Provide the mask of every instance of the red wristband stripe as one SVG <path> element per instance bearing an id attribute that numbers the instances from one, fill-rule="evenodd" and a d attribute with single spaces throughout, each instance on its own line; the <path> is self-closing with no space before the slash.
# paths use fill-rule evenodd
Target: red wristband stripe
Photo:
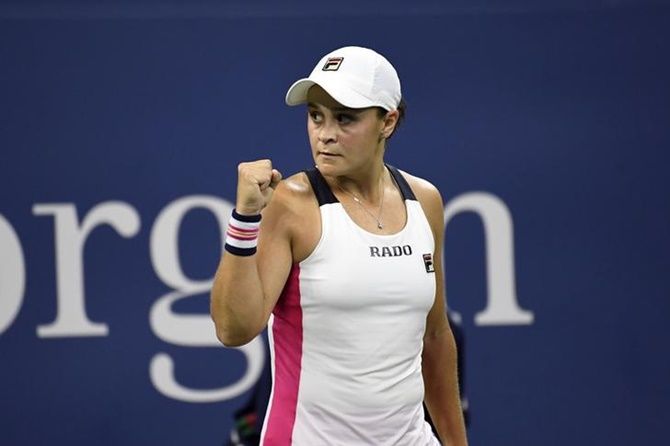
<path id="1" fill-rule="evenodd" d="M 233 225 L 232 222 L 229 222 L 228 226 L 228 230 L 233 229 L 236 231 L 250 233 L 256 233 L 260 230 L 259 229 L 258 227 L 252 228 L 246 228 Z"/>
<path id="2" fill-rule="evenodd" d="M 227 237 L 231 237 L 237 240 L 255 240 L 258 238 L 258 234 L 245 236 L 243 235 L 239 235 L 229 231 L 227 233 Z"/>
<path id="3" fill-rule="evenodd" d="M 254 239 L 258 237 L 259 230 L 257 229 L 250 230 L 238 228 L 230 224 L 228 225 L 227 235 L 228 235 L 237 239 L 246 240 L 250 240 Z"/>
<path id="4" fill-rule="evenodd" d="M 225 247 L 227 251 L 237 255 L 251 255 L 256 252 L 257 240 L 259 232 L 260 220 L 260 215 L 257 221 L 243 221 L 237 218 L 234 211 L 231 217 L 226 232 L 226 238 Z M 246 219 L 255 217 L 244 216 L 245 220 Z"/>

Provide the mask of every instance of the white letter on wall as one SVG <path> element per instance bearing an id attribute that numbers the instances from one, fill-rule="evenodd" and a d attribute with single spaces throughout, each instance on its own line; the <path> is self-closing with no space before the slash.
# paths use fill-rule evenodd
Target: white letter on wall
<path id="1" fill-rule="evenodd" d="M 207 196 L 191 196 L 179 199 L 167 206 L 158 216 L 151 232 L 150 249 L 152 263 L 156 273 L 165 285 L 172 287 L 173 291 L 159 298 L 153 306 L 150 315 L 150 324 L 155 335 L 164 341 L 175 345 L 207 347 L 222 346 L 216 337 L 213 323 L 209 315 L 185 315 L 172 312 L 172 306 L 178 300 L 210 292 L 212 279 L 201 281 L 189 279 L 184 273 L 180 263 L 178 244 L 179 229 L 183 218 L 191 209 L 200 208 L 210 211 L 216 218 L 219 224 L 222 241 L 233 206 L 229 203 L 219 198 Z M 174 362 L 170 356 L 164 353 L 155 354 L 150 365 L 150 377 L 155 388 L 164 395 L 174 399 L 189 402 L 213 402 L 233 398 L 247 391 L 257 380 L 263 368 L 265 358 L 263 341 L 259 337 L 239 349 L 244 353 L 248 365 L 245 375 L 237 382 L 229 386 L 217 389 L 203 390 L 186 388 L 176 381 L 174 371 Z"/>
<path id="2" fill-rule="evenodd" d="M 12 324 L 16 317 L 22 304 L 25 288 L 25 266 L 24 257 L 19 239 L 9 222 L 0 214 L 0 335 Z"/>
<path id="3" fill-rule="evenodd" d="M 104 224 L 109 225 L 125 238 L 133 237 L 140 229 L 140 219 L 136 210 L 125 202 L 109 201 L 95 206 L 85 217 L 80 227 L 75 206 L 69 203 L 49 204 L 35 204 L 32 211 L 36 215 L 54 215 L 58 307 L 55 321 L 50 324 L 37 326 L 37 336 L 43 338 L 77 336 L 106 336 L 109 330 L 107 324 L 91 322 L 86 315 L 85 306 L 83 253 L 86 241 L 93 229 Z"/>
<path id="4" fill-rule="evenodd" d="M 445 207 L 445 226 L 454 215 L 463 212 L 475 212 L 480 216 L 484 229 L 486 252 L 487 286 L 488 293 L 487 304 L 485 310 L 476 314 L 475 321 L 477 325 L 492 325 L 531 324 L 534 317 L 533 313 L 519 307 L 516 294 L 514 260 L 513 235 L 513 228 L 511 214 L 503 201 L 491 194 L 480 192 L 474 192 L 460 195 L 449 202 Z"/>

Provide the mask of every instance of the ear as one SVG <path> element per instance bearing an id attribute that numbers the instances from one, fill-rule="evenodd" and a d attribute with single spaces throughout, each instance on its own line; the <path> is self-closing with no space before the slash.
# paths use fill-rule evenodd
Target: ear
<path id="1" fill-rule="evenodd" d="M 393 132 L 398 122 L 399 116 L 399 110 L 388 111 L 383 119 L 383 123 L 381 133 L 384 138 L 389 138 Z"/>

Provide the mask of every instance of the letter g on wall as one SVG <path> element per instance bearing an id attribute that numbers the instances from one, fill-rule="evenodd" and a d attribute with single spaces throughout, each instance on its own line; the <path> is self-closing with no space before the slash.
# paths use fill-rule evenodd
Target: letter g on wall
<path id="1" fill-rule="evenodd" d="M 151 232 L 150 249 L 151 259 L 155 272 L 165 285 L 172 287 L 172 291 L 160 297 L 154 304 L 150 313 L 150 325 L 155 335 L 164 341 L 176 345 L 198 347 L 222 346 L 215 335 L 213 323 L 209 315 L 190 315 L 178 314 L 172 311 L 173 304 L 180 300 L 210 292 L 212 279 L 199 281 L 188 278 L 181 267 L 178 249 L 178 235 L 183 218 L 190 211 L 197 208 L 208 210 L 214 215 L 219 225 L 222 244 L 233 205 L 226 201 L 213 196 L 188 196 L 175 201 L 163 209 L 157 218 Z M 233 398 L 245 392 L 253 386 L 262 372 L 265 359 L 265 350 L 262 338 L 258 337 L 250 343 L 238 348 L 245 356 L 247 364 L 246 372 L 240 380 L 228 386 L 216 389 L 200 390 L 187 388 L 177 382 L 174 371 L 175 367 L 173 359 L 167 353 L 158 353 L 152 359 L 150 365 L 150 377 L 155 388 L 164 395 L 178 400 L 197 403 L 213 402 Z"/>
<path id="2" fill-rule="evenodd" d="M 123 238 L 132 238 L 138 233 L 141 223 L 140 215 L 131 204 L 120 201 L 110 201 L 97 204 L 80 219 L 75 203 L 36 203 L 33 207 L 33 215 L 53 217 L 56 252 L 55 261 L 57 292 L 56 318 L 51 323 L 37 326 L 37 338 L 108 337 L 111 330 L 107 323 L 90 321 L 86 312 L 84 247 L 90 234 L 99 226 L 110 226 Z M 150 251 L 151 262 L 158 278 L 171 290 L 157 299 L 150 310 L 149 321 L 153 333 L 160 339 L 173 345 L 193 347 L 220 347 L 223 354 L 228 354 L 215 337 L 215 330 L 209 314 L 180 314 L 173 311 L 173 304 L 180 300 L 210 292 L 211 280 L 194 280 L 186 276 L 181 266 L 178 245 L 178 238 L 182 220 L 189 211 L 198 208 L 205 209 L 215 216 L 219 225 L 222 245 L 229 215 L 233 206 L 224 200 L 211 196 L 187 196 L 170 203 L 160 212 L 151 230 Z M 229 386 L 213 389 L 190 389 L 176 381 L 174 360 L 167 353 L 158 353 L 150 360 L 149 377 L 156 390 L 167 397 L 183 401 L 196 403 L 220 401 L 236 397 L 252 387 L 262 372 L 265 360 L 265 347 L 260 337 L 238 350 L 243 353 L 246 364 L 243 376 Z M 19 237 L 8 220 L 0 213 L 0 336 L 13 325 L 23 305 L 27 274 L 24 254 Z M 212 371 L 220 376 L 222 370 Z"/>

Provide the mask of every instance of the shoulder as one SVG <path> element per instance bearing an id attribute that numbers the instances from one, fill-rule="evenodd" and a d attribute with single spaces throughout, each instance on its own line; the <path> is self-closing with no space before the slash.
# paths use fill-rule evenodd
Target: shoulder
<path id="1" fill-rule="evenodd" d="M 282 227 L 289 230 L 300 225 L 301 219 L 313 209 L 318 209 L 318 205 L 307 176 L 304 172 L 300 172 L 282 180 L 277 186 L 268 205 L 262 212 L 264 221 L 272 221 L 272 226 L 277 227 Z"/>
<path id="2" fill-rule="evenodd" d="M 422 178 L 410 174 L 404 171 L 399 170 L 408 183 L 413 192 L 420 204 L 427 219 L 436 240 L 440 241 L 444 230 L 444 207 L 442 198 L 438 189 L 430 182 Z"/>
<path id="3" fill-rule="evenodd" d="M 287 240 L 290 244 L 294 262 L 298 262 L 304 259 L 315 247 L 320 235 L 320 218 L 318 202 L 305 172 L 300 172 L 281 181 L 277 187 L 269 204 L 263 212 L 263 219 L 266 223 L 272 238 Z"/>
<path id="4" fill-rule="evenodd" d="M 439 212 L 441 216 L 443 210 L 443 202 L 442 197 L 437 187 L 427 180 L 417 176 L 412 175 L 399 169 L 399 171 L 406 180 L 414 193 L 417 199 L 427 213 Z"/>
<path id="5" fill-rule="evenodd" d="M 313 191 L 307 176 L 304 172 L 299 172 L 281 181 L 274 192 L 273 203 L 275 199 L 282 203 L 290 205 L 296 205 L 303 201 L 313 201 L 315 200 Z"/>

